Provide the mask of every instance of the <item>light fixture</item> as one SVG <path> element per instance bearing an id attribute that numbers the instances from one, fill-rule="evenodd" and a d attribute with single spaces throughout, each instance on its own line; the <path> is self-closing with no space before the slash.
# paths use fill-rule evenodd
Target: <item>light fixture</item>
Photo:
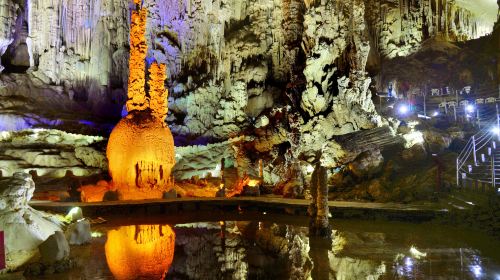
<path id="1" fill-rule="evenodd" d="M 434 117 L 438 116 L 439 114 L 439 112 L 438 111 L 434 111 L 432 115 Z"/>
<path id="2" fill-rule="evenodd" d="M 473 265 L 471 266 L 470 267 L 470 268 L 475 277 L 477 278 L 481 277 L 482 273 L 482 267 L 478 265 Z"/>
<path id="3" fill-rule="evenodd" d="M 475 110 L 475 106 L 469 104 L 469 105 L 466 106 L 466 111 L 470 113 L 474 112 Z"/>
<path id="4" fill-rule="evenodd" d="M 403 115 L 407 114 L 409 110 L 408 106 L 405 104 L 401 104 L 398 108 L 398 112 Z"/>
<path id="5" fill-rule="evenodd" d="M 493 134 L 499 135 L 500 133 L 500 128 L 497 126 L 496 126 L 492 128 L 491 131 Z"/>

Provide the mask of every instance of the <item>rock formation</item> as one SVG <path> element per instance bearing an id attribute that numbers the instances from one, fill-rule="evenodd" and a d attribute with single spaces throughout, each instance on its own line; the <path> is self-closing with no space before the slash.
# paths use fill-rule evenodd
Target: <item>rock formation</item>
<path id="1" fill-rule="evenodd" d="M 7 268 L 13 269 L 27 261 L 37 252 L 39 245 L 56 232 L 61 230 L 62 224 L 54 217 L 50 215 L 36 210 L 29 206 L 28 203 L 32 197 L 35 189 L 35 185 L 29 174 L 23 173 L 15 173 L 12 177 L 0 180 L 0 231 L 5 231 L 5 244 L 7 256 Z"/>
<path id="2" fill-rule="evenodd" d="M 327 174 L 326 168 L 322 166 L 320 162 L 317 162 L 313 173 L 311 176 L 311 182 L 310 186 L 311 190 L 312 201 L 308 211 L 311 217 L 310 228 L 310 235 L 315 236 L 328 237 L 329 239 L 331 233 L 331 229 L 328 218 L 329 214 L 328 197 Z"/>
<path id="3" fill-rule="evenodd" d="M 392 58 L 398 56 L 406 56 L 417 51 L 423 41 L 433 36 L 441 36 L 450 41 L 464 41 L 477 38 L 491 32 L 491 24 L 490 19 L 482 18 L 466 7 L 459 1 L 437 0 L 428 0 L 422 1 L 407 0 L 403 1 L 366 1 L 366 6 L 371 12 L 367 14 L 367 22 L 370 30 L 371 40 L 376 50 L 383 56 L 387 58 Z"/>
<path id="4" fill-rule="evenodd" d="M 129 2 L 122 0 L 103 1 L 55 0 L 21 1 L 6 0 L 2 4 L 0 52 L 7 47 L 3 58 L 6 69 L 0 78 L 0 129 L 16 130 L 38 126 L 56 126 L 73 131 L 90 128 L 103 134 L 109 133 L 108 127 L 116 122 L 124 104 L 130 115 L 119 123 L 114 131 L 137 130 L 133 123 L 142 119 L 151 130 L 165 130 L 158 146 L 170 146 L 170 133 L 155 120 L 165 117 L 178 146 L 220 144 L 234 138 L 245 137 L 245 141 L 229 144 L 223 153 L 235 158 L 240 172 L 249 172 L 259 159 L 264 160 L 265 180 L 276 184 L 290 165 L 299 170 L 312 163 L 318 150 L 322 153 L 321 163 L 327 168 L 336 168 L 354 159 L 362 150 L 351 153 L 337 137 L 392 124 L 378 115 L 372 100 L 374 91 L 384 91 L 391 80 L 402 85 L 407 80 L 422 82 L 421 75 L 446 83 L 467 75 L 467 65 L 476 58 L 462 60 L 463 41 L 477 38 L 492 31 L 497 15 L 485 10 L 484 1 L 473 2 L 460 0 L 387 0 L 311 1 L 287 0 L 250 3 L 239 0 L 195 1 L 149 0 Z M 131 171 L 115 178 L 118 184 L 152 186 L 167 179 L 174 153 L 169 149 L 167 153 L 159 152 L 161 159 L 152 159 L 140 153 L 128 165 L 118 156 L 111 164 L 114 171 L 117 161 Z M 220 159 L 214 152 L 190 165 L 185 158 L 176 170 L 186 170 L 186 174 L 199 175 L 214 170 Z M 85 165 L 102 168 L 102 158 L 93 151 L 85 148 L 78 151 L 79 158 Z M 27 48 L 30 69 L 26 71 L 10 65 L 18 53 L 22 53 Z M 453 79 L 439 76 L 429 66 L 444 59 Z M 491 60 L 478 60 L 477 65 L 488 64 L 488 70 L 478 72 L 477 77 L 496 76 Z M 194 151 L 201 152 L 214 147 L 192 149 L 189 158 L 196 158 Z M 121 147 L 138 145 L 133 141 L 123 140 Z M 150 80 L 146 78 L 146 67 L 150 66 Z M 137 175 L 136 165 L 146 171 Z M 164 90 L 166 77 L 170 95 Z M 132 12 L 138 5 L 145 10 Z M 439 52 L 436 59 L 427 54 Z M 290 193 L 303 194 L 298 188 Z M 301 182 L 291 182 L 292 189 Z M 135 138 L 150 136 L 138 133 Z M 117 181 L 130 175 L 123 183 Z M 400 61 L 409 57 L 408 64 Z M 150 177 L 147 173 L 162 174 Z"/>
<path id="5" fill-rule="evenodd" d="M 130 72 L 129 76 L 127 108 L 129 114 L 118 123 L 111 133 L 108 144 L 107 151 L 110 174 L 113 178 L 112 187 L 117 189 L 119 198 L 124 200 L 129 199 L 162 198 L 164 192 L 170 190 L 173 186 L 173 181 L 171 177 L 171 170 L 175 163 L 173 137 L 168 127 L 165 123 L 165 117 L 168 110 L 166 98 L 168 94 L 164 87 L 164 80 L 166 76 L 166 65 L 158 65 L 155 61 L 150 68 L 149 95 L 146 94 L 145 85 L 145 77 L 147 46 L 145 42 L 146 18 L 147 12 L 145 8 L 140 8 L 140 1 L 134 1 L 138 9 L 132 12 L 132 17 L 130 41 L 131 48 L 129 66 Z"/>
<path id="6" fill-rule="evenodd" d="M 57 130 L 35 129 L 33 130 L 25 130 L 17 132 L 0 132 L 0 172 L 1 176 L 11 176 L 16 172 L 22 171 L 27 172 L 33 171 L 39 176 L 46 176 L 58 178 L 64 177 L 68 171 L 77 176 L 88 176 L 99 173 L 103 170 L 107 169 L 107 162 L 103 153 L 90 146 L 105 140 L 102 137 L 73 134 Z"/>

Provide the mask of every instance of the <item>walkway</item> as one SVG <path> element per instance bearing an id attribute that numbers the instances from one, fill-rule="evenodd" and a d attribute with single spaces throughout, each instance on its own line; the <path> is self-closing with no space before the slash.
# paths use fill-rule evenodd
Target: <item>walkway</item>
<path id="1" fill-rule="evenodd" d="M 85 215 L 91 217 L 125 215 L 159 215 L 192 212 L 220 211 L 227 212 L 249 211 L 277 213 L 283 213 L 303 216 L 307 215 L 307 208 L 310 202 L 304 199 L 290 199 L 273 196 L 262 196 L 256 197 L 210 198 L 184 198 L 137 201 L 111 201 L 91 203 L 69 202 L 31 201 L 30 205 L 38 210 L 66 213 L 73 207 L 80 207 Z M 445 214 L 449 210 L 436 205 L 384 203 L 362 202 L 328 201 L 332 217 L 343 218 L 369 218 L 382 217 L 401 220 L 429 220 Z"/>

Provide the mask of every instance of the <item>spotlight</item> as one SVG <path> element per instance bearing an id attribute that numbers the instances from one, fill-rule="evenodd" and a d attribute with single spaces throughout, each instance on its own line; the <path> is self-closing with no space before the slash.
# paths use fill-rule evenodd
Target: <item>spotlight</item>
<path id="1" fill-rule="evenodd" d="M 470 268 L 475 277 L 477 278 L 481 277 L 482 273 L 482 267 L 478 265 L 472 265 Z"/>
<path id="2" fill-rule="evenodd" d="M 434 117 L 438 116 L 439 114 L 439 112 L 438 111 L 434 111 L 432 115 Z"/>
<path id="3" fill-rule="evenodd" d="M 409 109 L 407 105 L 405 104 L 403 104 L 399 106 L 398 110 L 400 114 L 404 115 L 408 113 Z"/>
<path id="4" fill-rule="evenodd" d="M 467 105 L 466 107 L 466 111 L 470 113 L 474 112 L 475 111 L 475 107 L 472 105 Z"/>
<path id="5" fill-rule="evenodd" d="M 500 129 L 497 125 L 497 127 L 493 127 L 491 130 L 492 133 L 498 135 L 500 134 Z"/>

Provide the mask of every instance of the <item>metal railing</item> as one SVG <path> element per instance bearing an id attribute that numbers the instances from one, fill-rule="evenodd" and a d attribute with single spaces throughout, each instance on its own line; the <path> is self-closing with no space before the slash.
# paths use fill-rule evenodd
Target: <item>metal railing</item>
<path id="1" fill-rule="evenodd" d="M 475 181 L 477 186 L 477 182 L 489 184 L 494 187 L 498 184 L 500 184 L 500 180 L 498 180 L 496 172 L 500 170 L 500 148 L 498 158 L 496 158 L 497 141 L 500 141 L 500 117 L 498 109 L 498 105 L 496 105 L 496 114 L 483 123 L 482 129 L 470 138 L 456 159 L 456 175 L 457 187 L 461 186 L 460 181 L 470 180 Z"/>

